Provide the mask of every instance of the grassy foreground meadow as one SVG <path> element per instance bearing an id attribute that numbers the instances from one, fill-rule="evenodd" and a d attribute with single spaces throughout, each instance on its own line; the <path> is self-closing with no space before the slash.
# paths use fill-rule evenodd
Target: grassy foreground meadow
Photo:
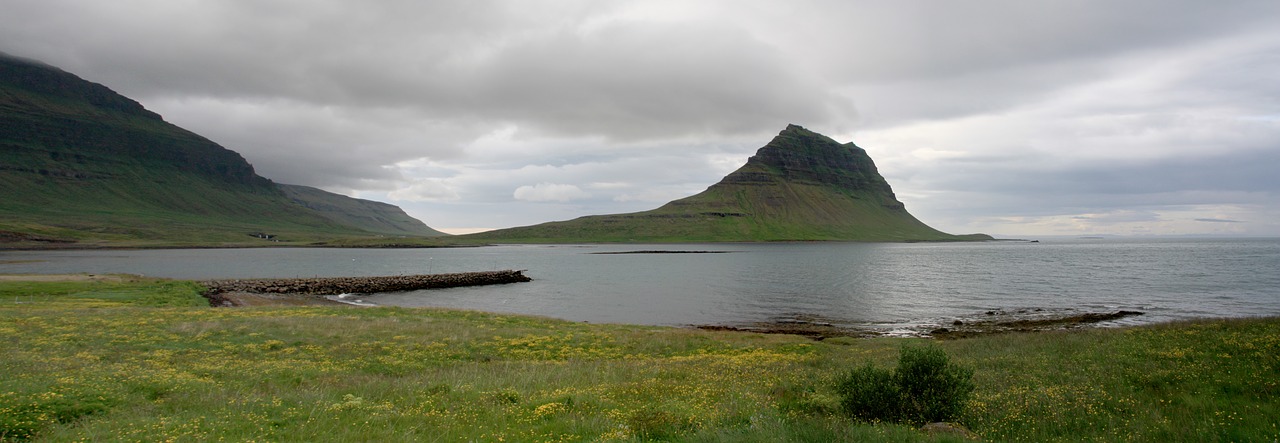
<path id="1" fill-rule="evenodd" d="M 927 435 L 909 426 L 852 422 L 841 414 L 832 386 L 837 375 L 868 362 L 892 367 L 902 345 L 922 339 L 830 339 L 818 342 L 799 337 L 642 326 L 585 324 L 530 317 L 435 309 L 327 307 L 209 308 L 196 283 L 119 276 L 55 281 L 0 280 L 0 441 L 789 441 L 960 441 L 960 437 Z M 1280 318 L 1185 322 L 1133 328 L 990 336 L 936 343 L 957 363 L 973 368 L 976 391 L 958 422 L 988 441 L 1275 441 L 1280 435 Z"/>

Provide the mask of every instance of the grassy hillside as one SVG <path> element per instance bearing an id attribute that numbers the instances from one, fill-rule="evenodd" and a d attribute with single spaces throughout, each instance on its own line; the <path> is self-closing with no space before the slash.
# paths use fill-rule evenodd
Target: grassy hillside
<path id="1" fill-rule="evenodd" d="M 815 342 L 801 337 L 639 326 L 586 324 L 528 317 L 433 309 L 325 307 L 287 308 L 208 308 L 191 282 L 99 277 L 97 281 L 0 281 L 0 380 L 0 440 L 63 441 L 605 441 L 699 441 L 768 442 L 791 441 L 961 441 L 956 437 L 931 436 L 901 425 L 857 423 L 842 415 L 833 385 L 839 374 L 864 364 L 891 367 L 901 347 L 924 339 L 830 339 Z M 1186 322 L 1134 328 L 989 336 L 936 343 L 957 363 L 973 369 L 976 390 L 957 422 L 989 441 L 1067 442 L 1084 441 L 1272 441 L 1279 438 L 1280 390 L 1280 318 Z"/>
<path id="2" fill-rule="evenodd" d="M 482 233 L 475 236 L 496 241 L 561 243 L 578 241 L 593 242 L 687 242 L 710 241 L 888 241 L 955 240 L 960 238 L 934 230 L 911 217 L 882 210 L 881 204 L 869 197 L 860 197 L 855 193 L 843 193 L 820 186 L 786 183 L 768 187 L 714 187 L 698 195 L 675 201 L 655 210 L 640 213 L 583 217 L 578 219 Z M 770 204 L 781 201 L 791 202 L 787 204 Z"/>
<path id="3" fill-rule="evenodd" d="M 433 229 L 422 222 L 408 215 L 399 207 L 385 203 L 349 197 L 306 186 L 279 184 L 278 186 L 290 200 L 316 212 L 329 219 L 341 224 L 358 227 L 371 232 L 390 235 L 435 237 L 449 235 Z"/>
<path id="4" fill-rule="evenodd" d="M 331 218 L 291 201 L 273 182 L 259 176 L 241 156 L 206 139 L 165 122 L 160 116 L 109 89 L 52 67 L 0 54 L 0 192 L 0 245 L 23 247 L 52 246 L 182 246 L 300 244 L 339 239 L 374 237 L 385 232 L 372 232 L 354 221 Z M 272 239 L 256 238 L 251 234 L 268 234 Z"/>
<path id="5" fill-rule="evenodd" d="M 957 236 L 937 231 L 916 219 L 895 196 L 865 151 L 851 143 L 841 144 L 821 135 L 792 124 L 749 159 L 745 165 L 702 193 L 671 202 L 657 209 L 638 213 L 583 217 L 572 220 L 488 232 L 465 237 L 504 242 L 706 242 L 735 241 L 943 241 L 991 239 L 985 235 Z"/>

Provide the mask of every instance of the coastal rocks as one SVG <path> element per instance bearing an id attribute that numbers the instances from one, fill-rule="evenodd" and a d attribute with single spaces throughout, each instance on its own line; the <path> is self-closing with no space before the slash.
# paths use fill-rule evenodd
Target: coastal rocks
<path id="1" fill-rule="evenodd" d="M 779 319 L 765 322 L 759 322 L 735 325 L 695 325 L 694 328 L 710 331 L 725 331 L 796 335 L 806 337 L 816 341 L 837 337 L 870 338 L 884 335 L 879 331 L 862 328 L 837 325 L 819 318 L 804 318 Z"/>
<path id="2" fill-rule="evenodd" d="M 1111 312 L 1081 312 L 1070 310 L 1063 312 L 1056 312 L 1035 309 L 1009 312 L 1003 311 L 987 311 L 984 317 L 967 321 L 955 320 L 949 328 L 939 328 L 929 331 L 930 336 L 941 339 L 962 338 L 996 333 L 1017 332 L 1031 332 L 1078 328 L 1145 314 L 1143 312 L 1123 310 Z"/>
<path id="3" fill-rule="evenodd" d="M 220 294 L 241 293 L 304 295 L 309 296 L 321 296 L 354 293 L 374 293 L 489 285 L 532 281 L 519 270 L 494 271 L 422 275 L 364 277 L 299 278 L 291 279 L 252 279 L 220 280 L 200 282 L 208 289 L 204 295 L 216 306 L 220 305 Z"/>
<path id="4" fill-rule="evenodd" d="M 838 337 L 864 338 L 890 336 L 929 337 L 939 339 L 953 339 L 1012 332 L 1034 332 L 1102 326 L 1109 322 L 1145 314 L 1143 312 L 1122 310 L 1111 312 L 1083 312 L 1072 309 L 1059 310 L 1037 308 L 1014 310 L 993 310 L 963 319 L 955 319 L 946 326 L 924 324 L 896 326 L 849 324 L 838 320 L 806 316 L 740 324 L 694 325 L 698 329 L 714 331 L 731 331 L 797 335 L 816 340 Z"/>

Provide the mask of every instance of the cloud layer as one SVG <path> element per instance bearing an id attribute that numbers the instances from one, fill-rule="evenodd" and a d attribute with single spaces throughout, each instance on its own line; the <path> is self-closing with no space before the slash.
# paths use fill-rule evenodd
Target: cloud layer
<path id="1" fill-rule="evenodd" d="M 493 228 L 644 209 L 700 191 L 740 164 L 790 122 L 866 147 L 908 208 L 926 222 L 947 231 L 1007 234 L 1166 234 L 1221 233 L 1280 236 L 1280 183 L 1269 169 L 1280 162 L 1280 4 L 1272 1 L 1128 1 L 964 2 L 732 1 L 376 2 L 310 1 L 8 0 L 0 20 L 0 51 L 42 60 L 130 96 L 174 122 L 243 154 L 267 178 L 395 203 L 437 228 Z"/>

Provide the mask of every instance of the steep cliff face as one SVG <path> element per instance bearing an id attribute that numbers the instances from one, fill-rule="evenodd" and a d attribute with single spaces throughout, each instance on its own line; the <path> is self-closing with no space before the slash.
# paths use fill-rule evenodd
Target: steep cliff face
<path id="1" fill-rule="evenodd" d="M 701 193 L 671 202 L 654 210 L 630 214 L 591 216 L 568 221 L 482 233 L 474 237 L 498 240 L 536 242 L 804 241 L 819 240 L 846 241 L 935 241 L 980 239 L 989 237 L 960 237 L 937 231 L 914 218 L 898 200 L 865 151 L 851 143 L 841 144 L 827 137 L 795 125 L 789 125 L 738 169 Z"/>
<path id="2" fill-rule="evenodd" d="M 257 175 L 250 164 L 240 155 L 200 136 L 168 123 L 135 101 L 120 95 L 105 86 L 87 81 L 54 67 L 0 53 L 0 145 L 8 167 L 28 167 L 36 170 L 55 171 L 65 176 L 91 176 L 111 173 L 109 165 L 123 159 L 136 163 L 197 174 L 224 183 L 258 188 L 263 192 L 272 192 L 272 182 Z"/>
<path id="3" fill-rule="evenodd" d="M 114 91 L 102 85 L 86 81 L 74 75 L 38 61 L 16 57 L 0 52 L 0 76 L 9 92 L 24 91 L 35 96 L 43 97 L 43 101 L 61 101 L 68 104 L 81 104 L 93 109 L 99 109 L 102 115 L 112 113 L 158 120 L 163 120 L 159 115 L 144 108 L 140 103 L 118 94 Z"/>
<path id="4" fill-rule="evenodd" d="M 780 181 L 804 184 L 836 187 L 851 191 L 865 191 L 884 192 L 892 200 L 893 194 L 889 185 L 878 172 L 872 160 L 865 151 L 852 143 L 840 144 L 829 138 L 796 125 L 790 125 L 749 159 L 745 166 L 725 177 L 720 183 L 724 185 L 770 185 Z"/>
<path id="5" fill-rule="evenodd" d="M 169 123 L 134 100 L 49 65 L 0 53 L 0 196 L 0 247 L 42 238 L 61 245 L 135 244 L 150 245 L 186 245 L 235 244 L 265 238 L 298 242 L 374 236 L 384 231 L 371 231 L 349 219 L 336 219 L 288 199 L 275 183 L 260 176 L 240 154 Z"/>
<path id="6" fill-rule="evenodd" d="M 898 211 L 910 218 L 903 204 L 897 200 L 890 185 L 879 173 L 873 161 L 865 151 L 852 143 L 841 144 L 830 138 L 793 124 L 788 126 L 750 158 L 744 166 L 731 173 L 704 193 L 670 203 L 666 208 L 673 210 L 681 206 L 716 205 L 742 206 L 743 202 L 755 206 L 779 207 L 804 206 L 819 202 L 788 196 L 791 186 L 811 187 L 829 192 L 834 195 L 823 197 L 838 200 L 845 198 L 870 200 L 889 210 Z M 746 193 L 755 195 L 752 201 L 717 202 L 716 195 L 737 195 Z"/>

